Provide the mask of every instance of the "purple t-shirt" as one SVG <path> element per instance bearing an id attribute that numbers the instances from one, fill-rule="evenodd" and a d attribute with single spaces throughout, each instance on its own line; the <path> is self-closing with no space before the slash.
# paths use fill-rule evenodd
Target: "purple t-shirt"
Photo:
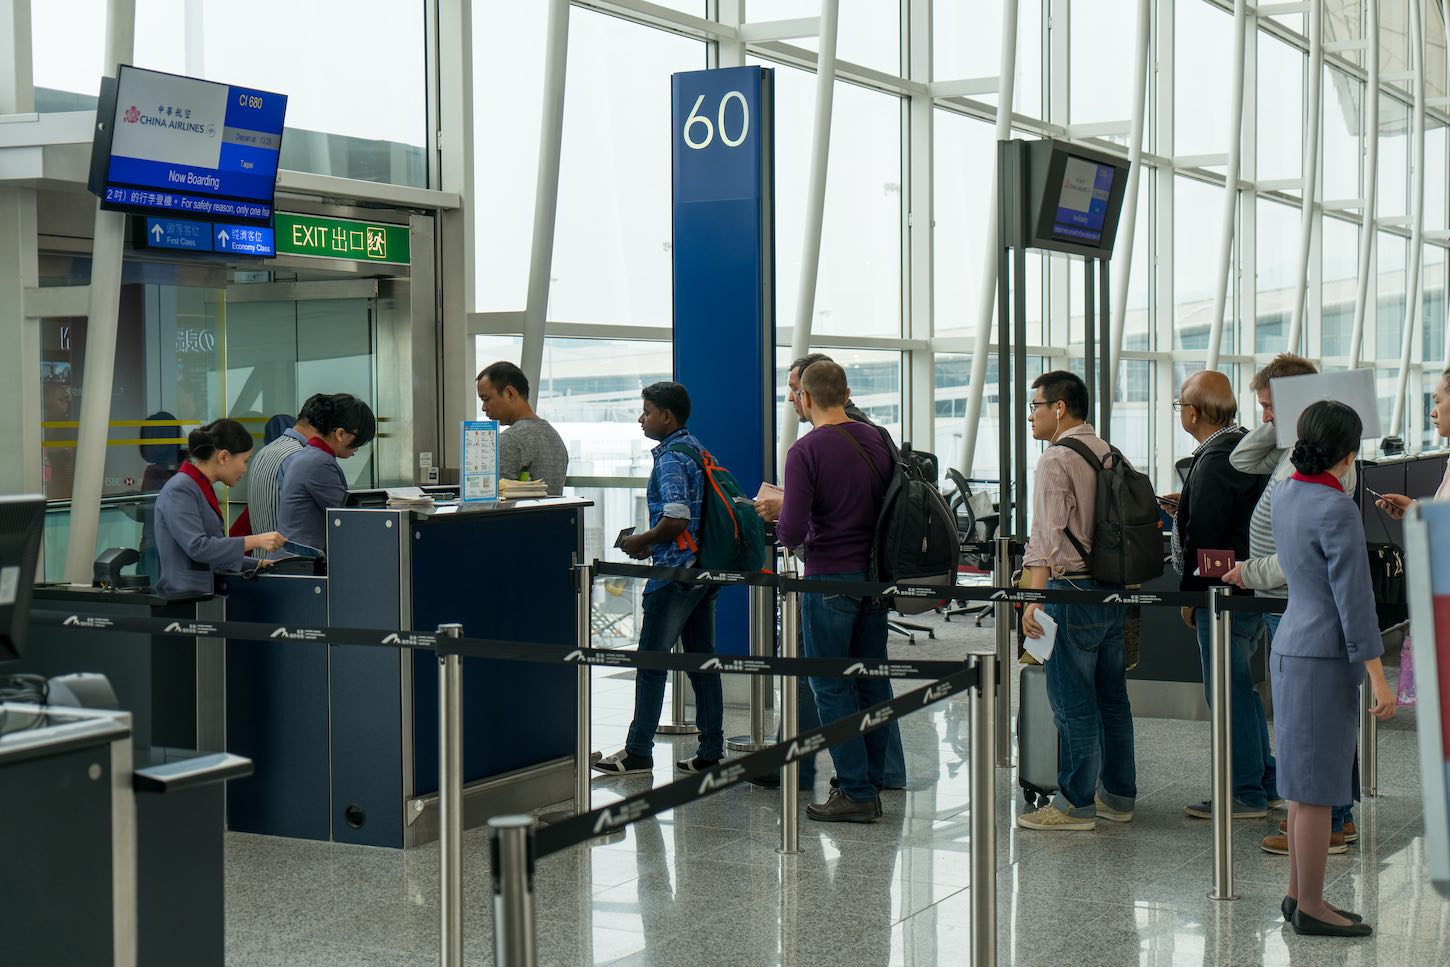
<path id="1" fill-rule="evenodd" d="M 777 526 L 778 541 L 785 547 L 805 547 L 805 575 L 863 572 L 868 567 L 875 530 L 886 486 L 892 471 L 892 458 L 878 429 L 858 422 L 816 428 L 797 441 L 788 452 L 784 476 L 784 498 Z M 870 457 L 875 466 L 868 465 L 861 452 L 841 431 L 848 432 Z"/>

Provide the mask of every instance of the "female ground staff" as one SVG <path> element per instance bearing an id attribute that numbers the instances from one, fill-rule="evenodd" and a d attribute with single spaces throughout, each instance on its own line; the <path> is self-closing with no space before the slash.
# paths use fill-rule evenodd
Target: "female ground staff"
<path id="1" fill-rule="evenodd" d="M 310 418 L 317 433 L 303 448 L 285 459 L 281 468 L 277 523 L 280 530 L 288 535 L 289 549 L 301 554 L 318 555 L 326 546 L 325 513 L 327 509 L 345 507 L 348 490 L 347 482 L 338 461 L 352 456 L 376 435 L 376 420 L 368 405 L 350 394 L 338 394 L 319 400 Z"/>
<path id="2" fill-rule="evenodd" d="M 239 422 L 222 418 L 189 433 L 187 457 L 176 474 L 161 489 L 155 501 L 155 539 L 160 571 L 154 583 L 155 590 L 162 595 L 212 594 L 216 571 L 240 571 L 257 563 L 244 555 L 253 548 L 278 549 L 285 541 L 277 532 L 228 538 L 214 487 L 217 482 L 234 487 L 244 474 L 253 447 L 251 435 Z"/>
<path id="3" fill-rule="evenodd" d="M 1297 422 L 1298 442 L 1290 456 L 1296 472 L 1279 484 L 1273 498 L 1272 530 L 1289 589 L 1288 606 L 1274 639 L 1270 665 L 1275 717 L 1279 791 L 1290 802 L 1287 825 L 1290 882 L 1280 909 L 1298 933 L 1348 937 L 1367 936 L 1372 930 L 1359 916 L 1328 906 L 1323 895 L 1332 806 L 1352 801 L 1360 683 L 1368 674 L 1374 694 L 1373 715 L 1385 720 L 1395 713 L 1395 695 L 1387 683 L 1380 658 L 1382 650 L 1360 512 L 1341 482 L 1356 458 L 1363 425 L 1356 413 L 1342 402 L 1322 401 L 1308 407 Z"/>
<path id="4" fill-rule="evenodd" d="M 1441 439 L 1450 438 L 1450 370 L 1446 370 L 1438 382 L 1433 394 L 1433 405 L 1429 415 L 1431 421 Z M 1411 497 L 1399 494 L 1386 494 L 1377 501 L 1377 506 L 1394 519 L 1402 519 L 1408 510 L 1416 502 Z M 1434 496 L 1437 500 L 1450 498 L 1450 465 L 1447 465 L 1446 472 Z"/>

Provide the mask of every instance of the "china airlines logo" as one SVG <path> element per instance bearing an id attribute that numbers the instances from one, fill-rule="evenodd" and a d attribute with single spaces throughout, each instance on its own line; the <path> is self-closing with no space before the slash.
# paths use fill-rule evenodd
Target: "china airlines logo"
<path id="1" fill-rule="evenodd" d="M 124 122 L 132 124 L 137 123 L 140 118 L 140 111 L 134 104 L 124 113 Z"/>

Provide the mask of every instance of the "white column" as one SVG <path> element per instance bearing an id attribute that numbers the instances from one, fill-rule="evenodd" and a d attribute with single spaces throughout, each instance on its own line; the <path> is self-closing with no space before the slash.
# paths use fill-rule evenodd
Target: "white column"
<path id="1" fill-rule="evenodd" d="M 792 358 L 799 358 L 809 351 L 819 267 L 832 118 L 839 16 L 839 0 L 822 0 L 811 159 L 807 185 L 800 281 L 792 344 Z M 798 421 L 788 401 L 782 412 L 782 430 L 778 466 L 783 474 L 787 452 L 797 436 Z"/>
<path id="2" fill-rule="evenodd" d="M 566 84 L 570 4 L 569 0 L 549 0 L 544 76 L 544 90 L 529 276 L 522 345 L 521 367 L 533 387 L 539 385 L 542 366 L 544 337 L 547 315 L 557 212 Z"/>
<path id="3" fill-rule="evenodd" d="M 1142 144 L 1147 108 L 1146 94 L 1151 16 L 1151 0 L 1138 0 L 1136 25 L 1133 109 L 1128 144 L 1130 166 L 1123 207 L 1119 223 L 1118 242 L 1114 253 L 1110 359 L 1106 371 L 1106 384 L 1100 392 L 1114 393 L 1118 382 L 1125 327 L 1126 306 L 1133 258 L 1140 177 L 1142 172 Z"/>
<path id="4" fill-rule="evenodd" d="M 104 476 L 115 359 L 126 216 L 118 212 L 102 210 L 97 202 L 94 224 L 86 351 L 67 550 L 67 580 L 74 585 L 91 586 Z M 135 0 L 109 0 L 107 11 L 105 71 L 114 76 L 119 64 L 130 62 L 134 45 Z"/>
<path id="5" fill-rule="evenodd" d="M 746 46 L 742 40 L 721 40 L 713 45 L 714 60 L 711 66 L 722 68 L 745 66 Z M 745 22 L 746 12 L 746 0 L 718 0 L 717 20 L 723 25 L 738 28 Z"/>
<path id="6" fill-rule="evenodd" d="M 1311 0 L 1309 27 L 1309 66 L 1308 111 L 1303 154 L 1303 176 L 1300 242 L 1298 254 L 1295 295 L 1286 350 L 1298 354 L 1306 306 L 1309 262 L 1316 212 L 1317 179 L 1321 153 L 1321 99 L 1323 72 L 1322 24 L 1323 14 L 1323 0 Z"/>
<path id="7" fill-rule="evenodd" d="M 1413 168 L 1411 187 L 1411 237 L 1406 289 L 1406 303 L 1397 386 L 1388 435 L 1402 436 L 1410 362 L 1416 324 L 1420 316 L 1423 251 L 1425 140 L 1425 57 L 1423 0 L 1409 0 L 1409 35 L 1413 77 L 1413 136 L 1410 153 Z"/>
<path id="8" fill-rule="evenodd" d="M 1232 73 L 1230 77 L 1230 136 L 1228 150 L 1222 225 L 1216 277 L 1216 285 L 1205 369 L 1214 371 L 1218 367 L 1230 279 L 1235 220 L 1238 203 L 1238 189 L 1244 104 L 1245 53 L 1247 29 L 1247 0 L 1236 0 L 1234 14 L 1234 43 Z"/>
<path id="9" fill-rule="evenodd" d="M 429 187 L 459 194 L 461 208 L 443 211 L 436 216 L 438 241 L 435 270 L 441 290 L 442 305 L 439 391 L 442 417 L 437 458 L 440 466 L 458 466 L 459 422 L 471 418 L 475 408 L 473 337 L 469 333 L 467 318 L 477 308 L 475 250 L 476 236 L 473 50 L 473 0 L 438 0 L 435 32 L 437 37 L 436 98 L 437 136 L 428 140 L 433 149 L 429 169 L 437 172 Z"/>
<path id="10" fill-rule="evenodd" d="M 933 333 L 934 303 L 934 101 L 928 92 L 920 91 L 907 99 L 909 132 L 906 188 L 902 195 L 906 243 L 903 256 L 906 331 L 910 338 L 928 343 Z M 904 419 L 901 437 L 922 450 L 935 452 L 935 378 L 934 353 L 929 349 L 911 349 L 907 354 Z M 933 17 L 931 0 L 907 0 L 903 38 L 930 38 Z M 910 79 L 929 85 L 933 74 L 931 43 L 909 43 L 902 56 Z"/>
<path id="11" fill-rule="evenodd" d="M 1364 162 L 1362 172 L 1363 205 L 1356 298 L 1348 360 L 1349 369 L 1357 368 L 1361 359 L 1368 302 L 1373 279 L 1372 271 L 1376 232 L 1380 86 L 1380 48 L 1378 2 L 1365 5 L 1366 13 L 1365 31 L 1366 37 L 1365 57 L 1367 80 L 1363 109 Z"/>
<path id="12" fill-rule="evenodd" d="M 999 253 L 996 159 L 990 162 L 993 174 L 986 187 L 990 202 L 983 234 L 984 260 L 979 298 L 978 330 L 973 350 L 971 375 L 963 429 L 961 468 L 964 476 L 971 478 L 984 397 L 988 357 L 996 305 L 997 272 Z M 995 135 L 998 142 L 1011 139 L 1011 118 L 1015 87 L 1015 71 L 1018 34 L 1018 0 L 1003 0 L 999 79 Z M 1007 421 L 1012 418 L 1010 400 L 999 400 L 999 432 L 1004 432 Z M 1003 481 L 1002 485 L 1004 494 L 1008 483 Z"/>

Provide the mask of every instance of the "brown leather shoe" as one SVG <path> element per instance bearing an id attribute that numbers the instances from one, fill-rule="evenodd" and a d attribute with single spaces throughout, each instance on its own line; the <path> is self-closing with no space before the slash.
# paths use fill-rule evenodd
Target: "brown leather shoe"
<path id="1" fill-rule="evenodd" d="M 1264 838 L 1261 843 L 1261 849 L 1271 854 L 1288 856 L 1288 835 L 1281 834 Z M 1347 847 L 1344 834 L 1340 833 L 1332 833 L 1327 853 L 1332 855 L 1347 853 Z"/>
<path id="2" fill-rule="evenodd" d="M 866 802 L 856 802 L 848 797 L 838 789 L 832 789 L 825 804 L 811 804 L 806 807 L 806 815 L 813 820 L 824 822 L 874 823 L 878 815 L 878 802 L 876 798 Z"/>
<path id="3" fill-rule="evenodd" d="M 1357 843 L 1359 839 L 1359 835 L 1355 824 L 1351 822 L 1346 822 L 1343 827 L 1342 833 L 1345 844 L 1352 844 Z M 1279 831 L 1282 835 L 1287 833 L 1287 820 L 1279 822 Z"/>

